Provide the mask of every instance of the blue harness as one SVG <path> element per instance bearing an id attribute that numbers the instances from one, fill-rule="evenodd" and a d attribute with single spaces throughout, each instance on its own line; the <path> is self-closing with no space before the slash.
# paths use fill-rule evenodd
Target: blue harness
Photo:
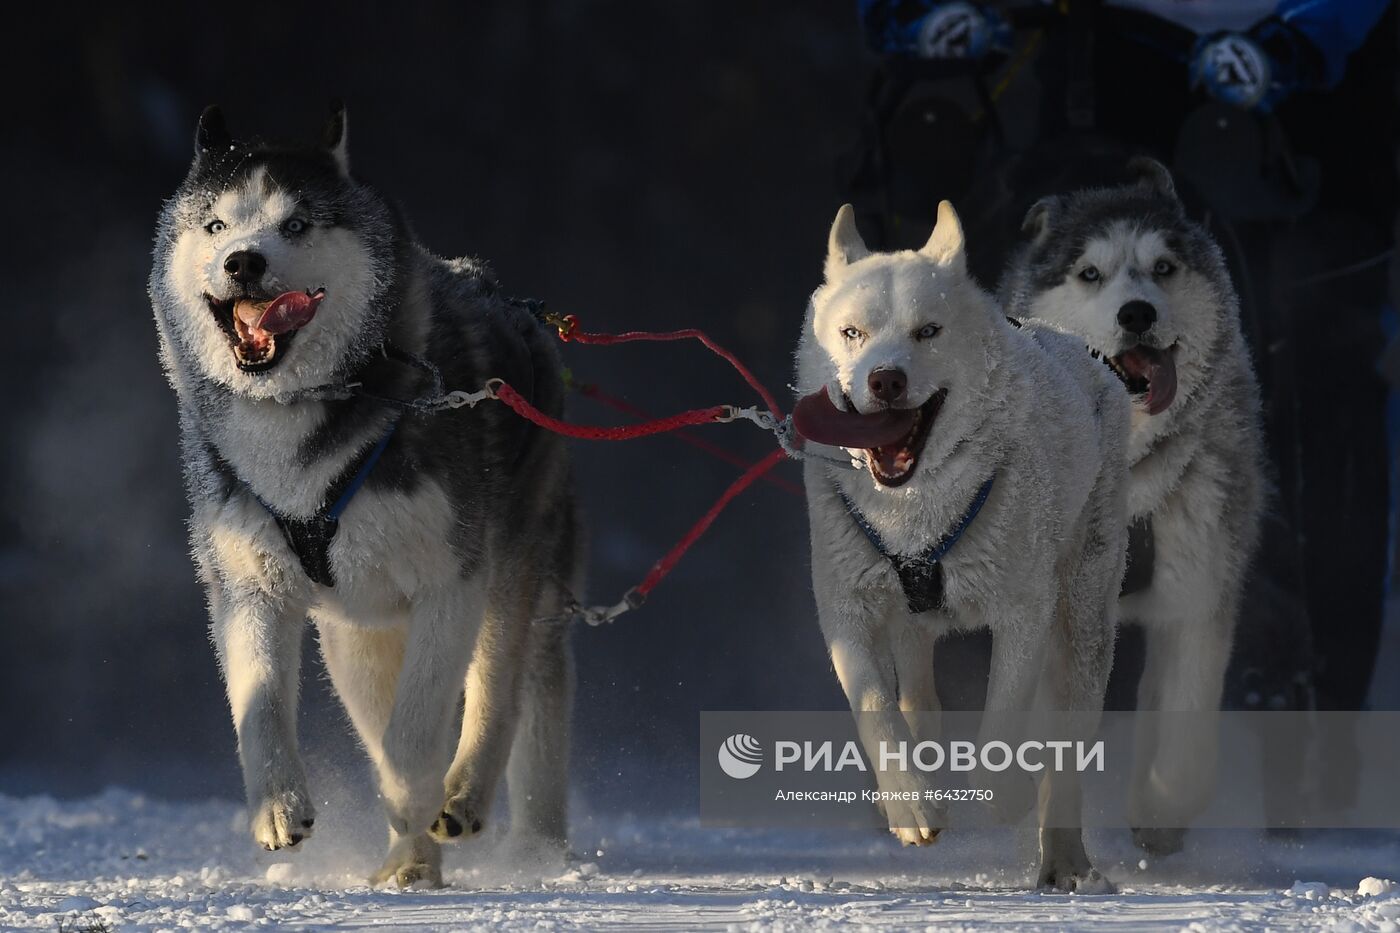
<path id="1" fill-rule="evenodd" d="M 292 550 L 297 556 L 306 575 L 313 581 L 328 587 L 334 587 L 335 583 L 329 556 L 329 547 L 338 530 L 339 519 L 364 484 L 389 443 L 397 427 L 397 419 L 375 445 L 366 452 L 330 485 L 325 498 L 332 503 L 308 519 L 292 518 L 283 515 L 254 493 L 255 498 L 270 513 Z"/>
<path id="2" fill-rule="evenodd" d="M 900 581 L 910 612 L 917 614 L 944 608 L 944 583 L 942 561 L 972 523 L 986 502 L 992 489 L 995 477 L 994 472 L 979 489 L 966 512 L 950 531 L 923 553 L 908 557 L 894 554 L 888 549 L 879 533 L 838 485 L 833 484 L 833 488 L 854 521 L 880 555 L 890 562 Z"/>

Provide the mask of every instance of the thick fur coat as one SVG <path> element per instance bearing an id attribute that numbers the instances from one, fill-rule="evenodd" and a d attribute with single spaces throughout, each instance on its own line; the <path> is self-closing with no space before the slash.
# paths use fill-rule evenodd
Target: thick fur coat
<path id="1" fill-rule="evenodd" d="M 914 407 L 925 413 L 900 452 L 827 448 L 825 453 L 856 461 L 860 469 L 839 469 L 814 456 L 806 464 L 813 576 L 819 619 L 836 670 L 872 756 L 880 741 L 907 740 L 910 729 L 901 717 L 864 714 L 939 710 L 933 675 L 934 642 L 946 631 L 987 627 L 994 641 L 985 709 L 996 717 L 1001 739 L 1036 708 L 1081 711 L 1097 718 L 1111 665 L 1118 584 L 1123 571 L 1125 514 L 1124 461 L 1129 401 L 1110 373 L 1083 351 L 1082 342 L 1047 328 L 1016 327 L 968 274 L 962 232 L 956 213 L 945 201 L 929 243 L 918 252 L 870 253 L 859 237 L 849 205 L 841 209 L 831 231 L 825 281 L 810 301 L 797 354 L 798 389 L 804 396 L 823 391 L 839 406 L 865 415 Z M 1057 774 L 1042 793 L 1040 882 L 1082 891 L 1105 884 L 1085 853 L 1078 824 L 1080 793 L 1076 774 Z M 958 524 L 989 477 L 995 479 L 984 506 L 942 561 L 943 608 L 912 613 L 891 562 L 858 527 L 848 503 L 861 513 L 895 555 L 920 555 Z M 932 803 L 886 805 L 890 830 L 907 844 L 931 843 L 941 830 L 943 815 Z M 997 809 L 1009 820 L 1018 817 L 1034 803 L 1030 779 L 1008 773 L 977 775 L 970 786 L 995 789 Z M 882 790 L 918 790 L 918 775 L 881 772 Z M 933 716 L 909 720 L 927 731 Z M 892 373 L 901 381 L 895 394 L 886 383 Z"/>
<path id="2" fill-rule="evenodd" d="M 1026 242 L 1008 268 L 1001 289 L 1009 314 L 1028 323 L 1044 323 L 1077 335 L 1090 351 L 1118 371 L 1134 394 L 1129 445 L 1129 518 L 1151 532 L 1151 566 L 1128 571 L 1148 582 L 1120 599 L 1120 617 L 1146 629 L 1146 666 L 1137 698 L 1139 711 L 1193 712 L 1192 717 L 1142 717 L 1129 815 L 1139 844 L 1156 853 L 1180 849 L 1183 826 L 1208 803 L 1214 784 L 1217 733 L 1211 722 L 1219 707 L 1244 581 L 1256 547 L 1266 491 L 1259 393 L 1239 321 L 1238 302 L 1220 250 L 1202 227 L 1188 218 L 1165 168 L 1150 160 L 1137 160 L 1130 167 L 1141 176 L 1134 184 L 1046 198 L 1031 208 L 1025 223 Z M 1144 379 L 1121 361 L 1133 356 L 1158 359 Z M 1174 389 L 1168 405 L 1157 384 L 1169 381 Z"/>
<path id="3" fill-rule="evenodd" d="M 375 767 L 390 827 L 390 853 L 375 880 L 440 883 L 438 840 L 479 832 L 509 759 L 514 827 L 563 851 L 571 669 L 564 628 L 530 622 L 559 613 L 577 574 L 575 515 L 568 458 L 561 442 L 494 404 L 432 414 L 391 403 L 433 393 L 435 367 L 448 387 L 479 388 L 489 377 L 503 377 L 549 413 L 562 410 L 564 390 L 552 341 L 527 314 L 503 300 L 490 273 L 476 261 L 438 259 L 417 244 L 397 211 L 349 171 L 343 110 L 331 116 L 322 146 L 286 146 L 233 140 L 213 108 L 201 119 L 191 171 L 159 218 L 150 291 L 165 369 L 178 401 L 193 554 L 208 597 L 212 632 L 236 728 L 254 839 L 267 850 L 298 845 L 313 833 L 315 811 L 297 748 L 296 715 L 303 624 L 312 619 L 334 687 Z M 333 489 L 388 435 L 384 451 L 343 513 L 327 549 L 333 584 L 314 583 L 278 522 L 319 522 Z M 244 321 L 247 302 L 319 287 L 325 295 L 309 324 L 271 338 Z M 323 390 L 347 383 L 358 387 L 347 398 Z"/>

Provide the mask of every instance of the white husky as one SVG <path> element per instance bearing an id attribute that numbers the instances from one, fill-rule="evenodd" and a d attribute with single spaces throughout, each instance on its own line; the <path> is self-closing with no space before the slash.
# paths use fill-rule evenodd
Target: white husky
<path id="1" fill-rule="evenodd" d="M 1143 624 L 1147 638 L 1146 665 L 1138 695 L 1138 709 L 1193 715 L 1141 718 L 1129 815 L 1138 845 L 1160 855 L 1180 849 L 1184 824 L 1208 803 L 1214 784 L 1217 732 L 1213 720 L 1219 705 L 1245 573 L 1256 546 L 1266 487 L 1258 391 L 1239 321 L 1236 296 L 1219 250 L 1206 231 L 1187 217 L 1166 168 L 1149 159 L 1137 159 L 1129 167 L 1141 176 L 1135 184 L 1046 198 L 1032 207 L 1025 222 L 1028 241 L 1010 266 L 1001 288 L 1011 315 L 1072 331 L 1116 372 L 1133 395 L 1128 497 L 1134 537 L 1120 610 L 1123 621 Z"/>
<path id="2" fill-rule="evenodd" d="M 1124 448 L 1129 415 L 1128 398 L 1109 372 L 1085 353 L 1081 341 L 1047 329 L 1014 326 L 967 272 L 961 224 L 951 205 L 943 201 L 932 237 L 920 251 L 872 255 L 860 239 L 849 204 L 839 211 L 830 234 L 825 283 L 811 298 L 798 351 L 798 431 L 814 442 L 842 448 L 865 469 L 838 469 L 809 458 L 806 468 L 814 585 L 821 626 L 841 683 L 855 713 L 938 711 L 933 672 L 934 641 L 945 631 L 989 627 L 993 643 L 986 707 L 1003 724 L 1022 722 L 1032 708 L 1099 712 L 1112 659 L 1116 598 L 1125 560 Z M 1077 775 L 1051 775 L 1040 810 L 1041 883 L 1078 891 L 1107 886 L 1085 854 L 1078 826 L 1081 802 Z M 889 829 L 906 844 L 930 844 L 943 826 L 941 810 L 924 803 L 887 805 Z M 862 741 L 873 757 L 881 742 L 934 738 L 907 731 L 931 729 L 931 717 L 858 716 Z M 1028 779 L 1010 780 L 979 774 L 977 785 L 993 789 L 1003 818 L 1017 818 L 1030 807 L 1034 789 Z M 920 790 L 912 774 L 881 771 L 882 791 Z"/>

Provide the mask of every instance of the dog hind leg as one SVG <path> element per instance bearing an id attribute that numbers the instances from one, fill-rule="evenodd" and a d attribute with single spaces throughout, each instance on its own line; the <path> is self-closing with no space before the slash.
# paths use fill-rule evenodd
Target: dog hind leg
<path id="1" fill-rule="evenodd" d="M 440 882 L 440 871 L 431 860 L 437 858 L 437 846 L 427 832 L 441 808 L 444 781 L 452 755 L 452 731 L 456 723 L 455 711 L 485 613 L 486 597 L 482 572 L 471 578 L 453 580 L 413 597 L 404 655 L 383 740 L 380 782 L 393 832 L 398 836 L 379 875 L 397 877 L 401 882 L 426 879 Z"/>
<path id="2" fill-rule="evenodd" d="M 1030 724 L 1031 712 L 1044 664 L 1049 632 L 1056 623 L 1054 606 L 1043 607 L 1027 600 L 990 606 L 987 616 L 1000 619 L 1000 625 L 993 633 L 986 700 L 978 736 L 978 747 L 985 747 L 990 741 L 1003 741 L 1015 748 L 1022 741 Z M 1025 773 L 1014 768 L 996 772 L 979 765 L 969 775 L 969 787 L 991 792 L 990 811 L 1003 824 L 1012 824 L 1030 811 L 1035 802 L 1035 782 Z M 1046 585 L 1040 591 L 1053 595 L 1054 587 Z"/>
<path id="3" fill-rule="evenodd" d="M 575 681 L 568 623 L 539 623 L 531 626 L 525 662 L 521 698 L 521 713 L 507 771 L 511 810 L 511 845 L 521 858 L 536 861 L 559 861 L 567 852 L 567 798 L 571 716 Z M 545 615 L 557 613 L 561 607 L 556 607 Z"/>
<path id="4" fill-rule="evenodd" d="M 895 658 L 899 704 L 916 742 L 936 741 L 940 734 L 941 703 L 936 690 L 934 667 L 934 653 L 937 636 L 915 621 L 897 623 Z"/>
<path id="5" fill-rule="evenodd" d="M 403 627 L 381 628 L 357 627 L 341 623 L 318 622 L 317 627 L 322 657 L 336 692 L 369 757 L 378 770 L 384 762 L 383 741 L 392 711 L 399 674 L 403 664 L 407 634 Z M 371 883 L 380 884 L 392 879 L 403 887 L 420 884 L 436 887 L 441 885 L 440 855 L 431 839 L 401 836 L 390 820 L 389 831 L 390 853 L 398 853 L 371 877 Z"/>

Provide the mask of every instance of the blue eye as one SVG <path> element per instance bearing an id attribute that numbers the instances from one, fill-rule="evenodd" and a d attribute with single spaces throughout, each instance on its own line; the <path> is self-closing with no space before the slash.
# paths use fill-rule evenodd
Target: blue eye
<path id="1" fill-rule="evenodd" d="M 1091 265 L 1086 267 L 1078 273 L 1078 277 L 1085 282 L 1092 283 L 1098 282 L 1101 278 L 1101 273 L 1097 268 Z"/>
<path id="2" fill-rule="evenodd" d="M 223 232 L 227 229 L 226 225 L 220 220 L 216 219 L 205 226 L 205 231 L 212 235 L 217 235 Z"/>
<path id="3" fill-rule="evenodd" d="M 300 218 L 292 218 L 283 223 L 283 231 L 290 235 L 298 235 L 305 232 L 309 227 L 308 222 Z"/>
<path id="4" fill-rule="evenodd" d="M 1153 274 L 1158 277 L 1165 277 L 1170 275 L 1176 270 L 1176 266 L 1168 260 L 1163 259 L 1156 262 L 1153 269 Z"/>
<path id="5" fill-rule="evenodd" d="M 923 326 L 918 330 L 914 334 L 916 340 L 922 340 L 929 339 L 937 335 L 941 330 L 940 325 L 930 323 Z"/>
<path id="6" fill-rule="evenodd" d="M 847 326 L 842 328 L 839 332 L 846 340 L 851 341 L 857 340 L 865 335 L 860 330 L 853 326 Z"/>

